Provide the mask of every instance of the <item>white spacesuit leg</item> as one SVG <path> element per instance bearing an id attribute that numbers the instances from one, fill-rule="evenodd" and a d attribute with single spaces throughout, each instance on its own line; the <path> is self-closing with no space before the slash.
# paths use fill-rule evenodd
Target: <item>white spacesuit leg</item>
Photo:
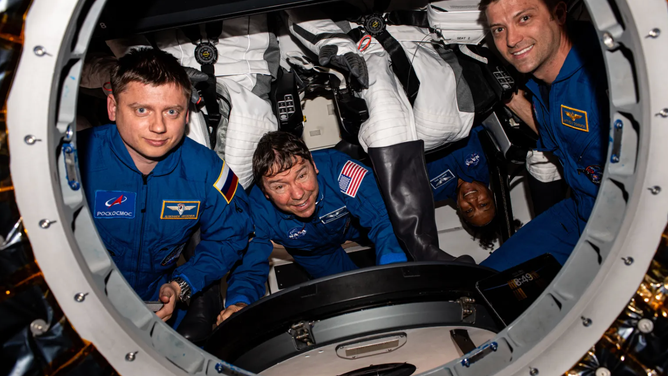
<path id="1" fill-rule="evenodd" d="M 248 188 L 252 182 L 252 156 L 261 137 L 266 133 L 278 130 L 278 124 L 272 110 L 270 102 L 255 95 L 252 91 L 254 83 L 251 77 L 243 75 L 217 77 L 218 82 L 223 83 L 228 89 L 232 105 L 227 130 L 225 146 L 225 160 L 237 175 L 240 183 L 244 188 Z"/>

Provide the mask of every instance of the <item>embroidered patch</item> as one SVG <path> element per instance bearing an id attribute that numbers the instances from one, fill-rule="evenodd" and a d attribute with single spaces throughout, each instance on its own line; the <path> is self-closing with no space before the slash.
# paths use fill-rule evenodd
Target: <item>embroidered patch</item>
<path id="1" fill-rule="evenodd" d="M 587 132 L 589 131 L 588 126 L 588 121 L 587 112 L 562 105 L 561 106 L 561 116 L 562 124 L 569 127 L 582 131 Z"/>
<path id="2" fill-rule="evenodd" d="M 236 192 L 238 185 L 238 178 L 225 162 L 224 163 L 221 172 L 218 178 L 214 184 L 214 187 L 223 195 L 229 205 Z"/>
<path id="3" fill-rule="evenodd" d="M 307 232 L 305 228 L 306 227 L 296 227 L 289 230 L 288 234 L 288 238 L 294 240 L 298 239 L 304 236 Z"/>
<path id="4" fill-rule="evenodd" d="M 166 266 L 173 263 L 177 261 L 183 250 L 186 244 L 187 243 L 183 243 L 183 244 L 178 245 L 162 260 L 161 264 L 162 266 Z"/>
<path id="5" fill-rule="evenodd" d="M 326 224 L 330 223 L 336 220 L 344 217 L 348 215 L 350 213 L 349 212 L 346 206 L 345 206 L 319 217 L 321 223 Z"/>
<path id="6" fill-rule="evenodd" d="M 474 167 L 478 165 L 480 161 L 480 156 L 476 153 L 472 153 L 467 157 L 465 161 L 465 165 L 468 167 Z"/>
<path id="7" fill-rule="evenodd" d="M 433 189 L 437 189 L 455 178 L 454 174 L 452 173 L 450 169 L 448 169 L 436 177 L 430 180 L 430 183 Z"/>
<path id="8" fill-rule="evenodd" d="M 97 190 L 95 194 L 94 217 L 101 219 L 116 219 L 118 218 L 131 219 L 135 218 L 136 196 L 136 192 L 118 191 L 111 191 Z"/>
<path id="9" fill-rule="evenodd" d="M 584 172 L 588 179 L 593 183 L 597 185 L 600 185 L 603 173 L 601 167 L 598 165 L 591 165 L 589 166 L 588 166 L 584 169 L 578 169 L 578 172 Z"/>
<path id="10" fill-rule="evenodd" d="M 198 219 L 199 208 L 200 206 L 200 201 L 177 201 L 163 200 L 163 201 L 160 219 L 186 219 L 190 220 L 194 219 Z"/>
<path id="11" fill-rule="evenodd" d="M 339 186 L 341 192 L 351 197 L 355 197 L 361 184 L 364 177 L 368 171 L 367 169 L 352 161 L 347 161 L 342 170 L 338 178 Z"/>

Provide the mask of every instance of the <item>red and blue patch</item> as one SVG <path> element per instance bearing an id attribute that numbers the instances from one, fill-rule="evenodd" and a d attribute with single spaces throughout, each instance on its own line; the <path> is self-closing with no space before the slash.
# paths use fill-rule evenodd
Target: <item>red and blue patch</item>
<path id="1" fill-rule="evenodd" d="M 369 170 L 352 161 L 347 161 L 342 170 L 338 178 L 339 186 L 341 192 L 351 197 L 355 197 L 361 185 L 363 179 Z"/>
<path id="2" fill-rule="evenodd" d="M 229 205 L 236 192 L 238 185 L 238 178 L 225 162 L 224 163 L 221 172 L 218 178 L 214 184 L 214 186 L 223 196 L 226 200 Z"/>
<path id="3" fill-rule="evenodd" d="M 131 219 L 135 218 L 136 192 L 118 191 L 111 191 L 99 190 L 95 192 L 94 217 L 98 219 Z"/>

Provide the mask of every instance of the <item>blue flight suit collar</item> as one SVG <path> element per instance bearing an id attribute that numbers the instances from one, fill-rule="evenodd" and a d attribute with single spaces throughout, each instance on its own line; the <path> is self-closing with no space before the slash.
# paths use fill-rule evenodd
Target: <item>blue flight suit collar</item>
<path id="1" fill-rule="evenodd" d="M 140 174 L 142 174 L 136 166 L 130 155 L 128 150 L 119 133 L 116 125 L 114 123 L 111 142 L 111 149 L 120 161 L 130 169 Z M 149 175 L 158 176 L 167 175 L 174 171 L 179 163 L 181 156 L 181 146 L 184 140 L 182 140 L 174 149 L 173 148 L 163 160 L 159 161 Z"/>

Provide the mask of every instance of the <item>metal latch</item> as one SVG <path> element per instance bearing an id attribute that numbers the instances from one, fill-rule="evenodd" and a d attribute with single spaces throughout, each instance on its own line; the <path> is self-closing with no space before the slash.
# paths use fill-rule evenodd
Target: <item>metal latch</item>
<path id="1" fill-rule="evenodd" d="M 315 340 L 312 332 L 313 322 L 301 321 L 291 325 L 290 329 L 288 330 L 288 334 L 292 336 L 296 349 L 299 351 L 308 347 L 315 345 Z"/>
<path id="2" fill-rule="evenodd" d="M 476 320 L 476 310 L 474 305 L 476 301 L 472 298 L 464 296 L 459 298 L 455 302 L 460 304 L 462 310 L 461 314 L 461 321 L 467 323 L 474 324 Z"/>

